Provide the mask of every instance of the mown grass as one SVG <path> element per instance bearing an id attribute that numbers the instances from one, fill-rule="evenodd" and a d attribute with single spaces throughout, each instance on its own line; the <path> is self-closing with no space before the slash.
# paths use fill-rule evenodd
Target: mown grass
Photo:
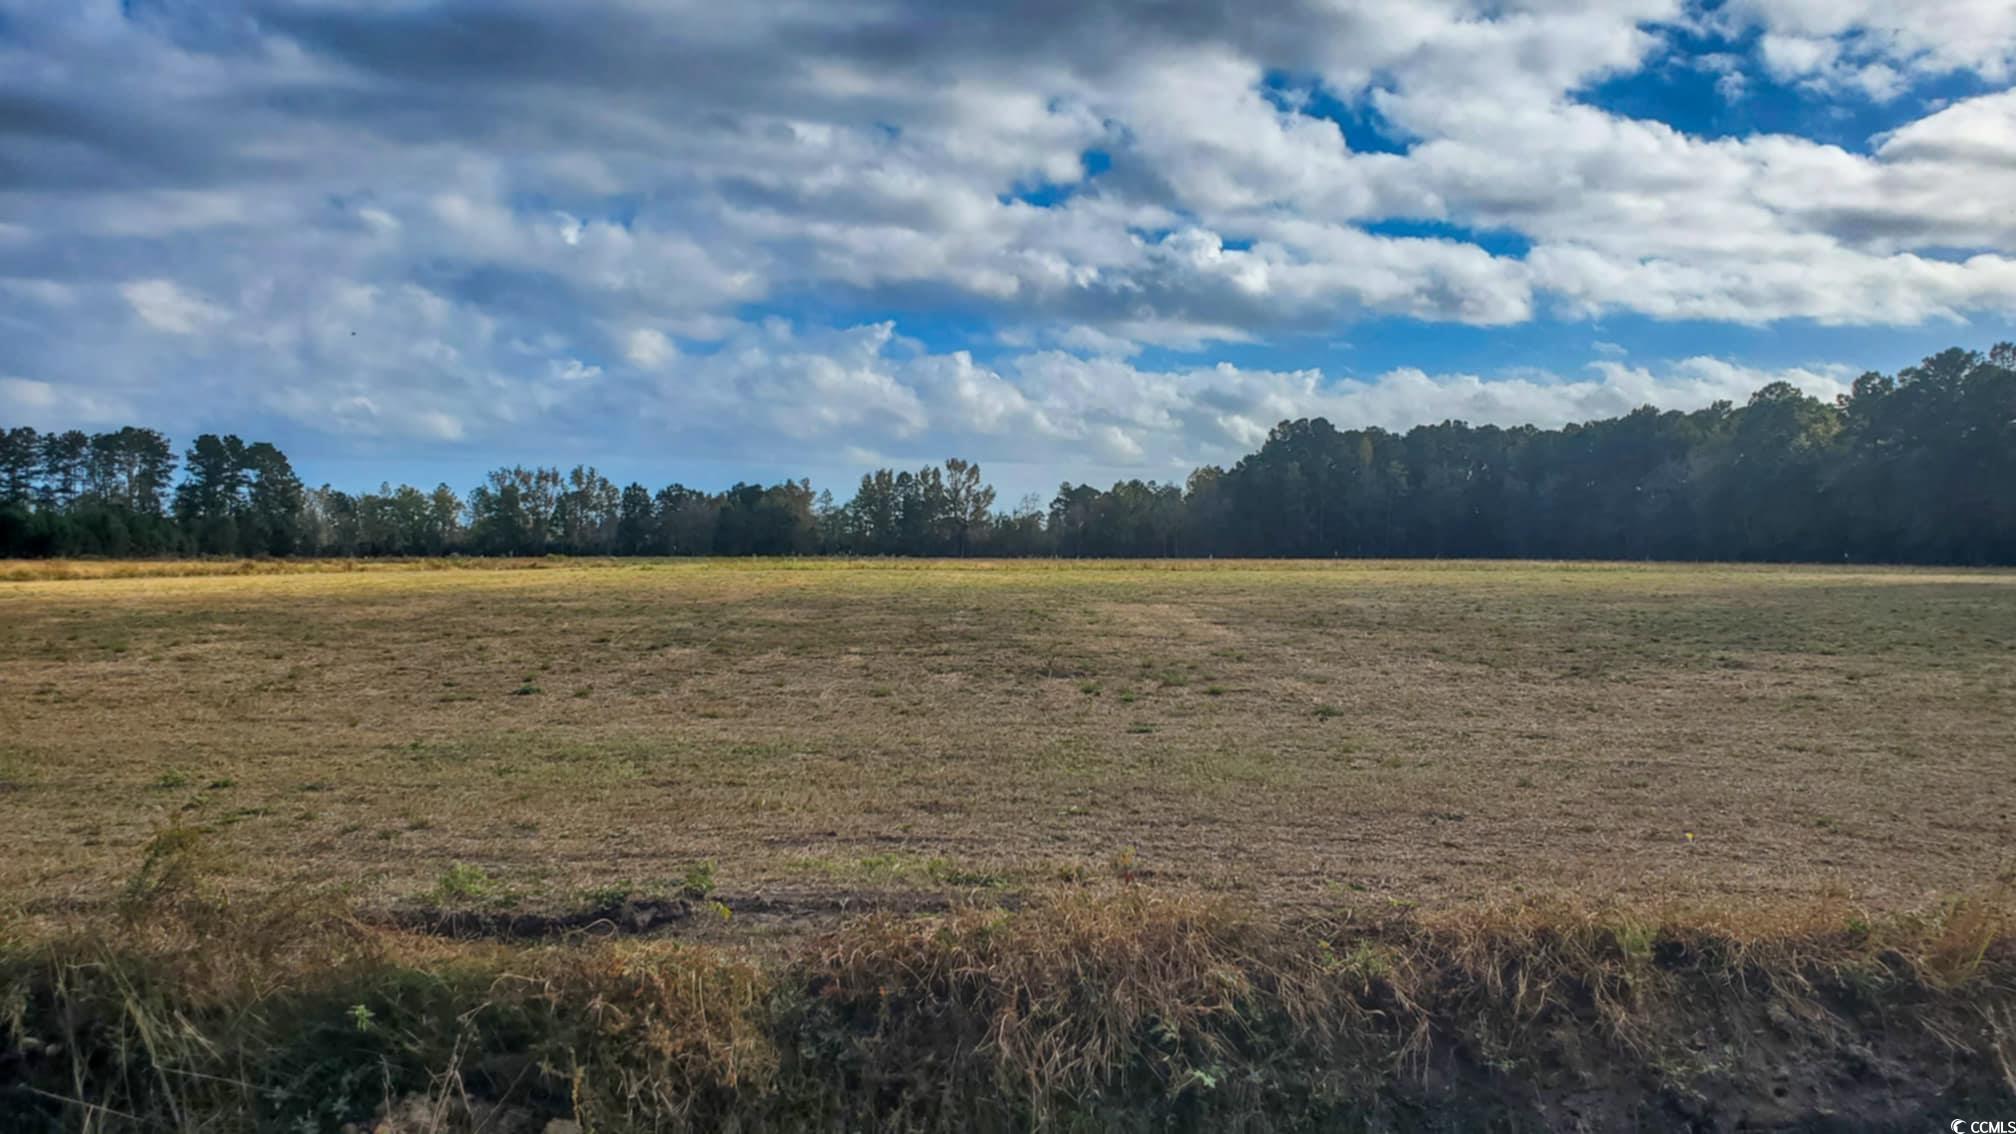
<path id="1" fill-rule="evenodd" d="M 1988 886 L 2015 869 L 2016 575 L 2011 572 L 1501 563 L 1037 563 L 534 561 L 446 566 L 255 564 L 261 575 L 30 581 L 0 585 L 0 893 L 32 905 L 108 893 L 144 841 L 170 819 L 215 828 L 247 888 L 339 880 L 383 906 L 427 889 L 454 862 L 474 865 L 532 903 L 685 861 L 712 860 L 735 893 L 939 890 L 929 871 L 835 871 L 820 864 L 943 859 L 1019 892 L 1049 885 L 1059 862 L 1099 863 L 1132 846 L 1155 881 L 1291 905 L 1348 892 L 1438 906 L 1528 897 L 1798 899 L 1837 886 L 1875 908 L 1913 908 L 1931 895 Z M 187 570 L 188 564 L 90 564 L 88 569 Z"/>
<path id="2" fill-rule="evenodd" d="M 2016 1095 L 2016 857 L 2016 573 L 1550 564 L 654 562 L 516 564 L 307 565 L 75 567 L 0 585 L 0 1129 L 322 1130 L 382 1119 L 392 1130 L 693 1129 L 1689 1129 L 1857 1122 L 1910 1129 L 2010 1110 Z"/>

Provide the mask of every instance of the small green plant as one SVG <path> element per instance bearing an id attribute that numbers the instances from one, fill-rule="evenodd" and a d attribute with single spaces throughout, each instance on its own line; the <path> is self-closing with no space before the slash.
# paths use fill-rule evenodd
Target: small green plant
<path id="1" fill-rule="evenodd" d="M 513 695 L 520 696 L 536 695 L 542 692 L 541 687 L 532 681 L 528 680 L 513 691 Z"/>
<path id="2" fill-rule="evenodd" d="M 1319 720 L 1326 720 L 1344 716 L 1342 708 L 1328 704 L 1317 705 L 1312 714 Z"/>
<path id="3" fill-rule="evenodd" d="M 153 782 L 153 786 L 158 789 L 167 790 L 179 789 L 188 786 L 192 781 L 191 777 L 186 773 L 176 770 L 170 770 L 160 774 Z"/>
<path id="4" fill-rule="evenodd" d="M 698 862 L 689 866 L 683 877 L 681 887 L 686 896 L 693 899 L 703 899 L 708 897 L 715 891 L 715 865 L 711 860 Z"/>
<path id="5" fill-rule="evenodd" d="M 628 880 L 620 880 L 586 888 L 582 892 L 582 900 L 591 907 L 599 909 L 622 905 L 640 892 L 640 888 Z"/>
<path id="6" fill-rule="evenodd" d="M 1081 693 L 1088 696 L 1096 696 L 1100 695 L 1102 687 L 1100 682 L 1093 680 L 1089 680 L 1081 683 L 1078 688 Z"/>
<path id="7" fill-rule="evenodd" d="M 1366 981 L 1391 979 L 1394 969 L 1392 956 L 1388 948 L 1368 940 L 1361 940 L 1343 957 L 1342 969 Z"/>
<path id="8" fill-rule="evenodd" d="M 361 1033 L 370 1031 L 375 1021 L 375 1015 L 367 1004 L 357 1003 L 350 1007 L 347 1014 L 355 1030 Z"/>
<path id="9" fill-rule="evenodd" d="M 1119 849 L 1113 856 L 1109 864 L 1112 874 L 1121 881 L 1131 883 L 1137 881 L 1139 876 L 1138 854 L 1133 846 L 1126 846 Z"/>
<path id="10" fill-rule="evenodd" d="M 1650 924 L 1633 919 L 1627 919 L 1612 928 L 1611 935 L 1619 951 L 1629 960 L 1648 960 L 1652 955 L 1656 929 Z"/>
<path id="11" fill-rule="evenodd" d="M 489 896 L 495 891 L 495 884 L 486 872 L 476 866 L 455 861 L 444 871 L 437 881 L 434 892 L 436 898 L 442 901 L 477 901 Z"/>

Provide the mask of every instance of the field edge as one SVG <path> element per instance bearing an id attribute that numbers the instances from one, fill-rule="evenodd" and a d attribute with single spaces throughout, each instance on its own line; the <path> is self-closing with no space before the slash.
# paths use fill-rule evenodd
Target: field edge
<path id="1" fill-rule="evenodd" d="M 192 1129 L 556 1130 L 876 1128 L 880 1129 L 1443 1128 L 1581 1129 L 1886 1128 L 2006 1111 L 2016 1096 L 2016 928 L 2007 894 L 1955 899 L 1924 913 L 1874 917 L 1825 901 L 1737 919 L 1534 905 L 1284 920 L 1243 907 L 1142 889 L 1044 899 L 1018 911 L 970 907 L 932 915 L 870 914 L 771 954 L 659 936 L 577 934 L 540 941 L 451 938 L 363 921 L 338 900 L 297 894 L 228 902 L 203 894 L 169 862 L 113 913 L 69 924 L 0 927 L 0 1105 L 21 1128 Z"/>

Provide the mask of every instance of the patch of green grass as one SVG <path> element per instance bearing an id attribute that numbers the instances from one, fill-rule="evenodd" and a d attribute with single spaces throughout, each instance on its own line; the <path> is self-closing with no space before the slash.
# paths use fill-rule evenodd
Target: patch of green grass
<path id="1" fill-rule="evenodd" d="M 443 871 L 438 878 L 432 892 L 433 897 L 442 904 L 476 902 L 485 900 L 497 894 L 497 886 L 491 877 L 479 867 L 456 861 Z"/>
<path id="2" fill-rule="evenodd" d="M 1611 937 L 1620 953 L 1627 959 L 1642 962 L 1651 958 L 1657 933 L 1657 926 L 1630 917 L 1611 926 Z"/>
<path id="3" fill-rule="evenodd" d="M 30 765 L 25 757 L 9 749 L 0 749 L 0 791 L 18 790 L 31 784 L 34 780 Z"/>
<path id="4" fill-rule="evenodd" d="M 714 864 L 711 860 L 696 862 L 688 866 L 681 880 L 681 888 L 686 895 L 693 898 L 706 898 L 714 892 L 716 884 Z"/>

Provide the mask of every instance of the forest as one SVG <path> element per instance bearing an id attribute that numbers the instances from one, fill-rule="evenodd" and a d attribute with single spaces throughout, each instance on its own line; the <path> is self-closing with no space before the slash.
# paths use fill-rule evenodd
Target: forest
<path id="1" fill-rule="evenodd" d="M 1258 450 L 1228 467 L 1199 467 L 1181 484 L 1126 479 L 1107 488 L 1063 483 L 1048 504 L 1034 496 L 1004 509 L 977 464 L 956 458 L 934 466 L 867 473 L 845 503 L 801 480 L 710 489 L 615 484 L 592 468 L 497 468 L 470 490 L 385 485 L 373 493 L 306 487 L 277 446 L 204 433 L 179 458 L 163 433 L 134 426 L 101 433 L 0 428 L 0 557 L 663 555 L 1470 557 L 2016 564 L 2016 344 L 1980 352 L 1951 349 L 1892 375 L 1868 372 L 1831 405 L 1782 382 L 1760 389 L 1741 407 L 1727 402 L 1688 412 L 1642 408 L 1620 417 L 1550 429 L 1441 423 L 1406 430 L 1342 429 L 1321 417 L 1281 422 Z"/>

